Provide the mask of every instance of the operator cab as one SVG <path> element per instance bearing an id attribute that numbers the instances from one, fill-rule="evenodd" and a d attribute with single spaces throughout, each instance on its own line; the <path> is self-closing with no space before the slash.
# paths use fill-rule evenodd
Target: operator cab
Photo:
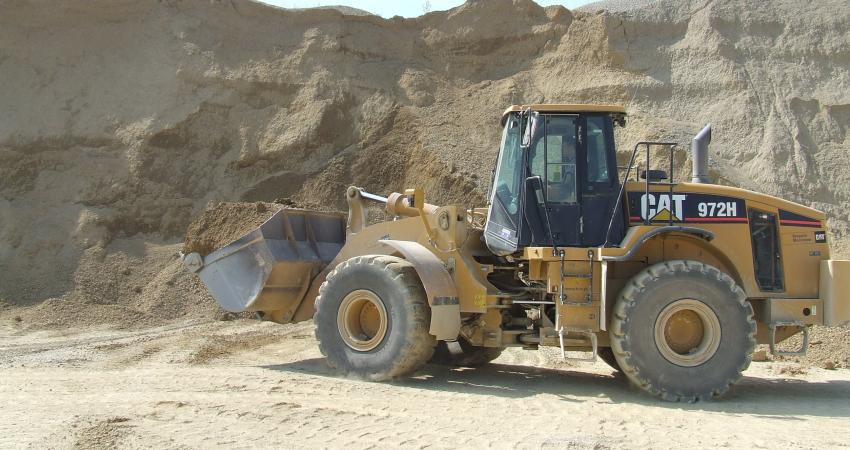
<path id="1" fill-rule="evenodd" d="M 613 211 L 620 186 L 617 168 L 613 126 L 625 126 L 625 111 L 622 107 L 598 105 L 526 105 L 509 107 L 502 117 L 503 137 L 492 184 L 491 203 L 485 228 L 485 238 L 488 248 L 496 255 L 508 255 L 530 246 L 596 247 L 604 244 L 612 214 L 618 215 L 608 240 L 619 243 L 625 230 L 621 211 Z"/>

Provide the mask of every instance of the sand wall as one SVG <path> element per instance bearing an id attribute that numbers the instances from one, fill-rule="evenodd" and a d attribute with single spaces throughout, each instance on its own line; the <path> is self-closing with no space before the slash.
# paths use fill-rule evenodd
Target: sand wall
<path id="1" fill-rule="evenodd" d="M 287 11 L 247 1 L 33 1 L 2 0 L 0 28 L 0 305 L 34 323 L 69 323 L 79 319 L 152 323 L 185 316 L 214 315 L 212 303 L 196 280 L 181 270 L 176 255 L 189 222 L 212 201 L 266 201 L 289 197 L 298 202 L 345 208 L 343 192 L 351 183 L 381 193 L 416 185 L 426 188 L 430 202 L 482 205 L 499 141 L 498 118 L 507 104 L 523 102 L 602 102 L 628 105 L 631 125 L 619 136 L 624 152 L 638 139 L 671 139 L 686 143 L 707 121 L 714 124 L 711 167 L 718 181 L 782 196 L 829 212 L 835 252 L 847 257 L 850 144 L 850 12 L 843 1 L 658 1 L 621 12 L 543 8 L 528 0 L 480 0 L 415 19 L 346 15 L 333 9 Z M 689 175 L 687 159 L 681 157 L 682 174 Z"/>

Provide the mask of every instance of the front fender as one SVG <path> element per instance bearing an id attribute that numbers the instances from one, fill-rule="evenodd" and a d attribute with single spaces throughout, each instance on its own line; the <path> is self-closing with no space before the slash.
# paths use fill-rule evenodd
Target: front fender
<path id="1" fill-rule="evenodd" d="M 417 242 L 393 240 L 380 240 L 380 242 L 394 249 L 402 254 L 406 260 L 413 264 L 426 292 L 431 310 L 431 319 L 429 332 L 439 340 L 456 340 L 459 334 L 461 323 L 459 296 L 453 280 L 442 261 L 426 248 Z"/>

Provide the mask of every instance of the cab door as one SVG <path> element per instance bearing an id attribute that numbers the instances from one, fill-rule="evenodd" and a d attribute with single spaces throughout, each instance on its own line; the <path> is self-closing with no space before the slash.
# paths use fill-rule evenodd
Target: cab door
<path id="1" fill-rule="evenodd" d="M 612 120 L 606 115 L 583 115 L 579 129 L 580 181 L 581 187 L 580 192 L 582 217 L 580 226 L 581 246 L 592 247 L 604 245 L 606 236 L 612 213 L 616 215 L 610 241 L 619 243 L 622 238 L 624 225 L 621 211 L 613 211 L 619 188 Z"/>
<path id="2" fill-rule="evenodd" d="M 542 114 L 542 130 L 528 152 L 528 164 L 531 175 L 540 177 L 543 184 L 544 198 L 538 199 L 538 208 L 545 211 L 540 214 L 543 225 L 547 230 L 551 227 L 551 233 L 545 233 L 545 242 L 534 243 L 538 245 L 581 246 L 581 208 L 579 187 L 579 153 L 578 144 L 579 115 L 571 114 Z"/>

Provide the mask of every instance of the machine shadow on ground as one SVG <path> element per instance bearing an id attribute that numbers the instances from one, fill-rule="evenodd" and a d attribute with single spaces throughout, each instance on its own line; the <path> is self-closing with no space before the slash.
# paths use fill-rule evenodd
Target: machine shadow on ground
<path id="1" fill-rule="evenodd" d="M 607 400 L 612 403 L 629 403 L 665 408 L 746 414 L 785 420 L 798 420 L 797 416 L 850 417 L 850 382 L 841 380 L 816 382 L 789 378 L 763 378 L 746 376 L 725 396 L 717 400 L 692 404 L 665 402 L 654 398 L 632 387 L 624 376 L 617 371 L 609 375 L 573 370 L 552 369 L 518 365 L 492 364 L 476 368 L 456 368 L 429 364 L 411 377 L 390 382 L 398 387 L 476 395 L 497 396 L 507 398 L 525 398 L 540 395 L 553 395 L 566 402 L 577 402 Z M 324 358 L 313 358 L 284 364 L 263 366 L 272 370 L 343 379 L 348 377 L 328 366 Z"/>

